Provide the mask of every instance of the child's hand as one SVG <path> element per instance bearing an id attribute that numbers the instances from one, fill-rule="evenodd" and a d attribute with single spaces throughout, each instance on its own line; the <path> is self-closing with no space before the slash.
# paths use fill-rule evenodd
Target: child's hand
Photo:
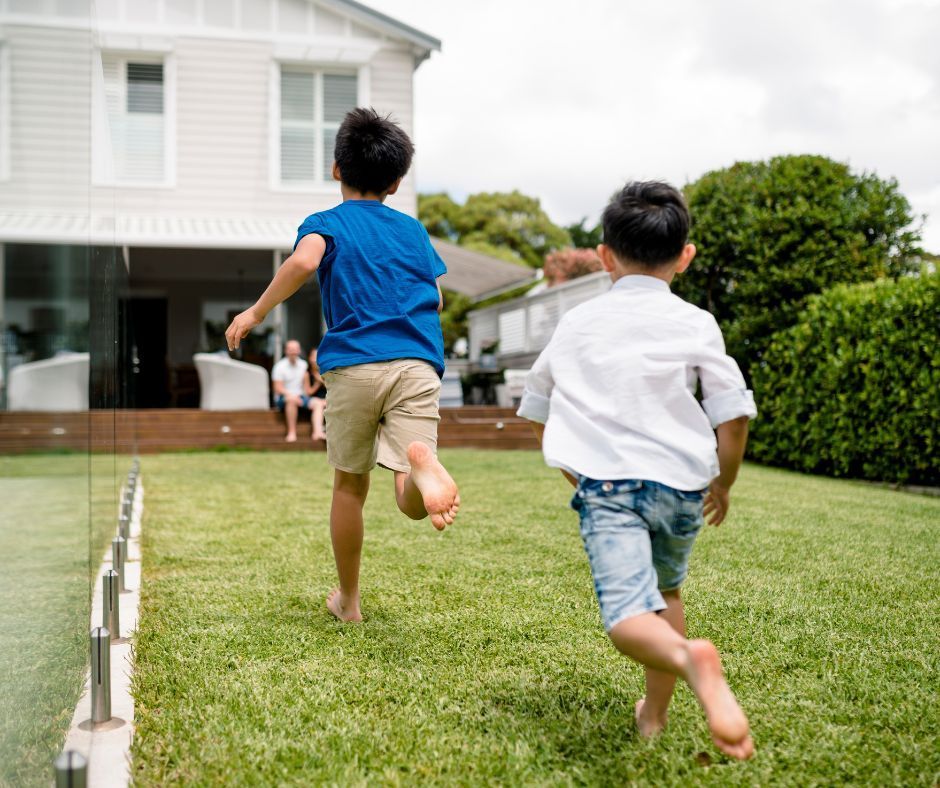
<path id="1" fill-rule="evenodd" d="M 253 328 L 260 324 L 263 321 L 257 316 L 253 307 L 239 314 L 235 317 L 225 333 L 226 338 L 229 351 L 233 351 L 239 347 L 241 340 L 245 338 Z"/>
<path id="2" fill-rule="evenodd" d="M 719 526 L 726 516 L 730 505 L 730 489 L 720 484 L 716 481 L 712 481 L 704 500 L 703 515 L 708 523 L 713 526 Z"/>

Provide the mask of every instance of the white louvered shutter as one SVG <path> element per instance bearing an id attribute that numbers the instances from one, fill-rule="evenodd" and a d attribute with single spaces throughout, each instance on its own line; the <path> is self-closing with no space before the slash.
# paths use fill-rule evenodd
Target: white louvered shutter
<path id="1" fill-rule="evenodd" d="M 106 107 L 110 131 L 115 177 L 120 182 L 159 183 L 165 179 L 165 151 L 164 70 L 162 63 L 145 63 L 130 61 L 104 53 L 102 59 Z"/>
<path id="2" fill-rule="evenodd" d="M 314 180 L 315 164 L 315 74 L 308 72 L 290 70 L 285 68 L 281 71 L 281 134 L 280 138 L 281 160 L 281 177 L 284 182 L 306 182 Z"/>
<path id="3" fill-rule="evenodd" d="M 323 74 L 323 121 L 322 136 L 323 166 L 322 175 L 323 179 L 329 181 L 332 177 L 332 170 L 336 133 L 345 115 L 356 106 L 357 96 L 357 77 L 346 75 Z"/>
<path id="4" fill-rule="evenodd" d="M 353 75 L 324 74 L 299 68 L 285 66 L 281 68 L 280 129 L 280 164 L 281 180 L 286 183 L 311 183 L 332 180 L 332 167 L 336 133 L 346 113 L 357 105 L 357 78 Z"/>

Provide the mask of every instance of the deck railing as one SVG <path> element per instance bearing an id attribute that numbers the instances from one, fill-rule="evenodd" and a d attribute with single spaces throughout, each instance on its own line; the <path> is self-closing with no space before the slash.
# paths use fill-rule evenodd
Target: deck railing
<path id="1" fill-rule="evenodd" d="M 607 291 L 610 287 L 610 278 L 606 272 L 597 272 L 545 290 L 533 296 L 526 296 L 469 313 L 469 355 L 471 363 L 479 363 L 485 349 L 495 346 L 494 352 L 499 358 L 538 353 L 546 346 L 561 316 L 575 306 Z"/>

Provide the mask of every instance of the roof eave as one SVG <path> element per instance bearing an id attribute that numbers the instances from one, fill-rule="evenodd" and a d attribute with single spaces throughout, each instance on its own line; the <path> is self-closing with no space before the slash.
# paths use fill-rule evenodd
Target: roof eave
<path id="1" fill-rule="evenodd" d="M 391 34 L 401 37 L 413 44 L 420 50 L 415 59 L 415 69 L 435 51 L 440 51 L 442 45 L 440 40 L 432 36 L 373 9 L 355 0 L 321 0 L 319 1 L 345 12 L 352 16 L 357 17 L 364 22 L 379 26 Z"/>

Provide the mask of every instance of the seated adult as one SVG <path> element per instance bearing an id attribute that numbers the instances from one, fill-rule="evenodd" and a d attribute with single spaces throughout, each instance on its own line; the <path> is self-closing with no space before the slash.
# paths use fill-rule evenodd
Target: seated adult
<path id="1" fill-rule="evenodd" d="M 326 435 L 324 429 L 324 413 L 326 402 L 327 391 L 317 363 L 317 348 L 312 348 L 308 356 L 308 369 L 305 379 L 305 392 L 309 398 L 309 407 L 311 411 L 312 430 L 311 435 L 312 440 L 326 440 Z"/>
<path id="2" fill-rule="evenodd" d="M 287 427 L 286 442 L 293 442 L 297 440 L 296 428 L 299 408 L 308 407 L 309 399 L 305 392 L 304 386 L 308 363 L 301 358 L 301 346 L 297 340 L 288 340 L 284 347 L 285 356 L 273 366 L 271 376 L 274 388 L 276 406 L 285 413 Z"/>

